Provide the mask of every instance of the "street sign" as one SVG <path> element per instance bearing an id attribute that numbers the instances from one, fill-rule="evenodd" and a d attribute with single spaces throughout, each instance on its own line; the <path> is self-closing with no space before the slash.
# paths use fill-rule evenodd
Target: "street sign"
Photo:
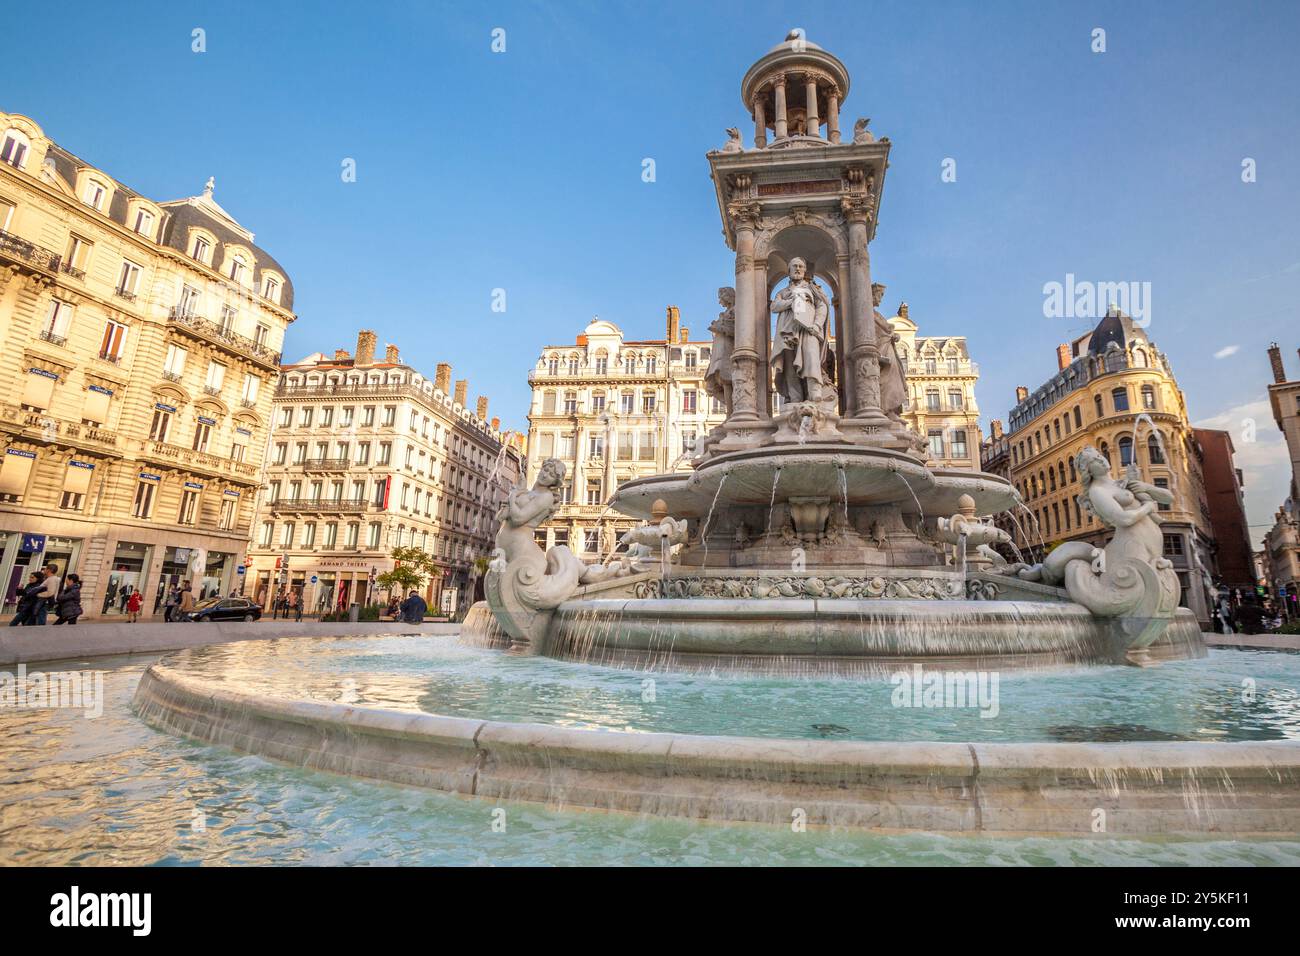
<path id="1" fill-rule="evenodd" d="M 24 534 L 22 541 L 22 550 L 32 553 L 39 553 L 44 552 L 47 540 L 46 535 L 40 534 Z"/>
<path id="2" fill-rule="evenodd" d="M 314 584 L 318 583 L 318 576 L 313 574 L 310 578 L 310 583 Z"/>
<path id="3" fill-rule="evenodd" d="M 247 568 L 243 565 L 239 565 L 236 569 L 236 574 L 241 575 L 245 574 Z"/>

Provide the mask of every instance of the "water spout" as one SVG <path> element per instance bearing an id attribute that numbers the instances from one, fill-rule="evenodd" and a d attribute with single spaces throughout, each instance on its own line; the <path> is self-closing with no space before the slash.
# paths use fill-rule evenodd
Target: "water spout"
<path id="1" fill-rule="evenodd" d="M 704 523 L 701 528 L 701 538 L 704 547 L 701 565 L 702 570 L 707 568 L 707 559 L 709 547 L 708 538 L 708 532 L 710 523 L 722 489 L 726 481 L 729 476 L 729 472 L 723 474 L 717 489 Z"/>
<path id="2" fill-rule="evenodd" d="M 769 536 L 771 532 L 772 519 L 774 507 L 776 492 L 782 469 L 778 467 L 775 472 L 770 499 L 765 536 Z"/>

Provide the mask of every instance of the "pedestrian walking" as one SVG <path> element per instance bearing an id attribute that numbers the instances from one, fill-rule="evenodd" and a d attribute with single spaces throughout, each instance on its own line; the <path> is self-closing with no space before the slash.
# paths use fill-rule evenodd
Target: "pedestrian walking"
<path id="1" fill-rule="evenodd" d="M 195 603 L 194 597 L 189 580 L 182 582 L 177 610 L 177 620 L 183 621 L 187 620 L 186 615 L 193 610 Z"/>
<path id="2" fill-rule="evenodd" d="M 64 624 L 75 625 L 83 612 L 81 601 L 81 580 L 77 574 L 73 573 L 68 575 L 64 584 L 56 600 L 57 617 L 53 624 L 58 625 Z"/>
<path id="3" fill-rule="evenodd" d="M 46 625 L 48 611 L 54 607 L 62 582 L 57 572 L 57 566 L 52 563 L 46 565 L 43 571 L 44 576 L 37 596 L 38 600 L 33 610 L 32 624 L 38 626 Z"/>
<path id="4" fill-rule="evenodd" d="M 38 600 L 37 594 L 43 587 L 43 575 L 34 572 L 29 574 L 27 583 L 18 592 L 14 618 L 9 622 L 9 626 L 28 626 L 34 624 L 34 613 L 36 604 Z"/>
<path id="5" fill-rule="evenodd" d="M 134 623 L 138 622 L 139 616 L 143 603 L 142 596 L 137 589 L 129 598 L 127 604 L 128 623 Z"/>

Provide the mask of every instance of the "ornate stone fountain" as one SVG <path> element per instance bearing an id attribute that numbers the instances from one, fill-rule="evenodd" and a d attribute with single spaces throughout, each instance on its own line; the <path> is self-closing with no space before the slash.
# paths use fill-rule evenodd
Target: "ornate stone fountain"
<path id="1" fill-rule="evenodd" d="M 585 566 L 564 546 L 542 553 L 531 532 L 552 510 L 562 463 L 548 460 L 534 489 L 516 489 L 503 510 L 498 552 L 486 581 L 489 606 L 517 649 L 639 666 L 700 666 L 854 674 L 927 657 L 1011 666 L 1073 661 L 1150 661 L 1152 657 L 1203 654 L 1195 618 L 1177 607 L 1178 581 L 1161 556 L 1156 502 L 1166 493 L 1129 476 L 1112 479 L 1105 459 L 1089 448 L 1078 459 L 1090 510 L 1117 532 L 1104 552 L 1077 541 L 1056 549 L 1039 568 L 1010 563 L 994 546 L 1010 544 L 1005 534 L 979 518 L 1020 507 L 1014 487 L 996 476 L 937 468 L 926 462 L 925 442 L 904 423 L 905 373 L 889 326 L 877 310 L 884 287 L 872 284 L 869 245 L 874 235 L 891 145 L 859 120 L 851 143 L 840 139 L 839 110 L 849 90 L 848 72 L 838 58 L 794 33 L 751 67 L 742 84 L 742 99 L 756 122 L 753 148 L 745 149 L 734 129 L 726 147 L 708 154 L 724 235 L 735 256 L 735 287 L 724 287 L 706 388 L 727 406 L 727 419 L 702 441 L 691 472 L 636 479 L 617 488 L 610 505 L 624 514 L 653 521 L 634 544 L 649 548 L 666 519 L 677 551 L 672 561 L 621 557 L 604 566 Z"/>

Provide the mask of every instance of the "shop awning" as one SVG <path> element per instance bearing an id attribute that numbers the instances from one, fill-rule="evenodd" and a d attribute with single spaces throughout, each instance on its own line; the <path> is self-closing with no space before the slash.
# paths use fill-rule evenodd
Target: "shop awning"
<path id="1" fill-rule="evenodd" d="M 0 495 L 11 495 L 20 497 L 25 493 L 29 477 L 36 460 L 36 453 L 25 450 L 10 448 L 6 452 L 0 465 Z"/>

